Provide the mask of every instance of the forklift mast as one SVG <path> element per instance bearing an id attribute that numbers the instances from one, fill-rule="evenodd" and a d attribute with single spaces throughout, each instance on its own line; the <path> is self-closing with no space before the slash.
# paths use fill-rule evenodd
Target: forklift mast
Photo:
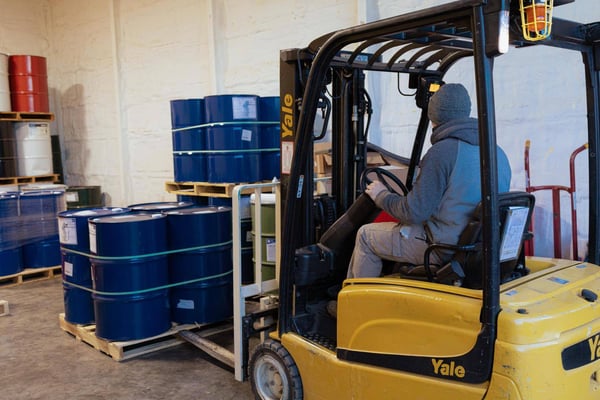
<path id="1" fill-rule="evenodd" d="M 332 103 L 331 135 L 332 151 L 332 195 L 339 213 L 346 211 L 360 193 L 358 180 L 366 165 L 367 131 L 370 102 L 364 90 L 366 71 L 388 72 L 408 75 L 412 86 L 417 90 L 417 105 L 421 111 L 409 164 L 407 183 L 410 187 L 421 157 L 429 123 L 427 116 L 428 86 L 430 82 L 441 82 L 445 74 L 457 61 L 467 57 L 473 60 L 476 87 L 480 145 L 482 206 L 483 230 L 483 266 L 484 272 L 483 305 L 481 317 L 482 331 L 474 350 L 483 352 L 473 357 L 491 364 L 499 307 L 499 228 L 495 109 L 494 104 L 493 69 L 494 59 L 508 50 L 508 45 L 519 47 L 543 45 L 581 52 L 585 71 L 588 124 L 589 162 L 589 262 L 600 264 L 599 236 L 600 189 L 599 185 L 600 161 L 597 156 L 600 137 L 600 28 L 597 24 L 584 25 L 554 18 L 551 36 L 542 41 L 526 41 L 519 26 L 518 1 L 500 0 L 463 0 L 330 33 L 315 40 L 306 48 L 281 50 L 280 57 L 281 135 L 282 240 L 280 267 L 280 290 L 279 335 L 293 330 L 295 251 L 316 242 L 313 205 L 314 166 L 313 153 L 315 118 L 320 100 L 330 84 Z M 472 378 L 478 382 L 488 377 L 492 365 L 481 365 L 481 376 Z M 575 0 L 554 0 L 555 7 Z"/>

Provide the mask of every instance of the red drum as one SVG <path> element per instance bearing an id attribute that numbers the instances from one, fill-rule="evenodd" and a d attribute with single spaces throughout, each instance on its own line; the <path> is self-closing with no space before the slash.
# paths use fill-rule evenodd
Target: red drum
<path id="1" fill-rule="evenodd" d="M 47 72 L 46 58 L 38 56 L 26 55 L 13 55 L 9 57 L 9 77 L 11 96 L 12 111 L 35 112 L 49 112 Z"/>

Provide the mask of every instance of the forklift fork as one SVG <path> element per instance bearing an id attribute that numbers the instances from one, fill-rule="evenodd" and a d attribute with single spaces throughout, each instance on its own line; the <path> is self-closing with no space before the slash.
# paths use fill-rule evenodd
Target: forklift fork
<path id="1" fill-rule="evenodd" d="M 588 144 L 586 143 L 574 150 L 571 154 L 569 162 L 570 182 L 570 186 L 552 185 L 531 186 L 530 177 L 529 154 L 530 144 L 530 140 L 526 140 L 525 145 L 524 161 L 525 167 L 525 190 L 530 193 L 546 190 L 551 191 L 552 195 L 553 225 L 553 232 L 554 254 L 554 258 L 562 258 L 561 240 L 560 199 L 560 192 L 563 191 L 569 194 L 571 206 L 571 228 L 573 259 L 579 261 L 578 247 L 576 200 L 575 160 L 577 155 L 588 148 Z M 526 241 L 525 248 L 526 255 L 534 255 L 534 244 L 533 239 Z M 531 231 L 533 231 L 533 226 L 534 222 L 532 218 L 531 225 Z"/>

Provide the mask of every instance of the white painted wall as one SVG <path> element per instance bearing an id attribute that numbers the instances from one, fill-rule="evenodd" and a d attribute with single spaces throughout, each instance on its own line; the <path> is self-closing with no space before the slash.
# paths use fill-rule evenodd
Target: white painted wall
<path id="1" fill-rule="evenodd" d="M 266 96 L 279 94 L 279 49 L 305 46 L 319 35 L 341 28 L 447 2 L 436 0 L 249 0 L 18 0 L 0 0 L 0 52 L 12 54 L 33 54 L 47 57 L 52 111 L 57 116 L 51 130 L 61 138 L 66 183 L 70 185 L 101 185 L 109 205 L 120 206 L 142 202 L 171 200 L 176 198 L 165 191 L 164 182 L 173 179 L 169 100 L 218 94 L 249 93 Z M 581 59 L 565 52 L 537 49 L 529 52 L 512 51 L 496 63 L 496 90 L 499 142 L 509 154 L 513 170 L 513 189 L 524 189 L 523 148 L 525 139 L 532 139 L 531 160 L 532 184 L 568 184 L 568 159 L 572 150 L 585 142 L 585 114 Z M 377 117 L 372 134 L 391 147 L 403 146 L 396 133 L 413 128 L 414 110 L 408 115 L 390 113 Z M 600 9 L 597 0 L 578 0 L 555 10 L 555 16 L 589 22 L 600 20 Z M 587 229 L 587 171 L 584 153 L 578 166 L 579 229 L 584 242 Z M 383 84 L 375 90 L 400 110 L 402 101 L 414 101 L 398 98 L 394 88 Z M 468 64 L 447 76 L 447 81 L 462 81 L 473 89 Z M 547 217 L 550 200 L 541 195 L 537 198 L 543 208 L 538 214 Z M 549 228 L 543 220 L 538 225 L 543 235 Z M 538 248 L 539 254 L 548 254 L 551 248 Z M 552 63 L 540 62 L 551 57 Z"/>

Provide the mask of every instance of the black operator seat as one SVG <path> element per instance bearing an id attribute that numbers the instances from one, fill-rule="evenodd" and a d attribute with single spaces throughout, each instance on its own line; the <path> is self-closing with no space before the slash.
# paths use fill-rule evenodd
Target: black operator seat
<path id="1" fill-rule="evenodd" d="M 476 208 L 470 221 L 462 232 L 456 245 L 441 243 L 430 243 L 424 255 L 424 261 L 422 265 L 412 265 L 408 264 L 396 265 L 394 269 L 398 271 L 401 278 L 425 280 L 476 289 L 481 289 L 483 279 L 482 256 L 482 229 L 484 221 L 481 220 L 481 202 Z M 532 213 L 535 203 L 535 196 L 526 192 L 514 191 L 499 194 L 499 202 L 500 230 L 501 240 L 500 251 L 501 283 L 526 275 L 528 271 L 525 265 L 523 246 L 525 240 L 531 239 L 532 235 L 529 231 Z M 449 250 L 454 252 L 450 261 L 442 266 L 430 264 L 430 254 L 439 249 Z"/>

